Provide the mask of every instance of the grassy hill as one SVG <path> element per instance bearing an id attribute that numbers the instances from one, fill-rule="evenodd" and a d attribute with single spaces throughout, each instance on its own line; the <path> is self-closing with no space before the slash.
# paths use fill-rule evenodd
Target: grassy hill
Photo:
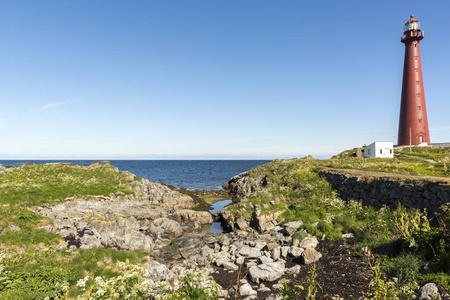
<path id="1" fill-rule="evenodd" d="M 327 160 L 319 160 L 310 158 L 278 160 L 253 168 L 248 175 L 260 183 L 258 188 L 264 191 L 227 208 L 237 218 L 249 219 L 255 205 L 260 205 L 262 214 L 279 216 L 278 220 L 284 222 L 300 220 L 304 223 L 297 235 L 301 237 L 306 233 L 320 237 L 324 235 L 331 240 L 341 239 L 344 233 L 355 233 L 356 244 L 354 251 L 363 257 L 370 253 L 374 253 L 382 275 L 376 284 L 390 287 L 392 299 L 406 297 L 419 289 L 419 285 L 429 282 L 435 282 L 450 290 L 450 248 L 450 237 L 449 232 L 450 216 L 448 205 L 443 205 L 439 213 L 432 216 L 425 211 L 400 207 L 394 210 L 383 208 L 379 210 L 364 206 L 356 201 L 346 202 L 340 199 L 329 183 L 317 174 L 319 170 L 325 169 L 346 170 L 356 172 L 359 176 L 379 174 L 385 176 L 431 180 L 438 178 L 446 181 L 450 178 L 447 165 L 450 160 L 450 148 L 439 148 L 435 149 L 423 148 L 408 148 L 395 152 L 395 159 L 365 159 L 356 157 L 356 149 L 346 151 Z"/>

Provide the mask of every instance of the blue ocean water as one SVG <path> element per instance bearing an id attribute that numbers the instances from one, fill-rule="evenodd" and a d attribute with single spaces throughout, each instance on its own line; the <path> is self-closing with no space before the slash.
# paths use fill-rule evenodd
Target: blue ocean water
<path id="1" fill-rule="evenodd" d="M 172 185 L 176 187 L 184 187 L 190 189 L 201 189 L 212 190 L 221 189 L 224 184 L 232 177 L 238 174 L 251 169 L 256 166 L 269 162 L 268 160 L 111 160 L 110 163 L 117 167 L 122 171 L 129 171 L 137 176 L 145 178 L 151 181 Z M 54 162 L 66 162 L 84 165 L 88 165 L 95 161 L 85 160 L 28 160 L 25 162 L 31 162 L 40 164 Z M 4 166 L 19 166 L 25 160 L 0 160 L 0 164 Z"/>

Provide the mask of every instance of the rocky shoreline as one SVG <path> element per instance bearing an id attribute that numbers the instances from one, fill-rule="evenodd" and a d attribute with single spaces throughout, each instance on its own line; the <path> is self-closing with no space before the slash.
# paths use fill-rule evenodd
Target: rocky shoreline
<path id="1" fill-rule="evenodd" d="M 224 285 L 228 282 L 228 286 L 222 286 L 222 297 L 257 299 L 261 297 L 271 299 L 282 299 L 278 291 L 285 276 L 296 276 L 300 273 L 301 265 L 308 265 L 321 259 L 321 253 L 315 250 L 318 244 L 317 237 L 308 237 L 301 241 L 293 241 L 289 233 L 295 232 L 301 224 L 297 222 L 282 225 L 274 222 L 269 230 L 258 231 L 246 220 L 239 221 L 240 227 L 227 233 L 217 234 L 204 234 L 204 228 L 210 227 L 214 219 L 224 219 L 219 213 L 214 216 L 207 211 L 198 210 L 198 203 L 192 197 L 161 184 L 142 179 L 130 182 L 133 196 L 117 193 L 107 196 L 97 196 L 90 200 L 69 198 L 63 203 L 32 208 L 35 213 L 53 220 L 53 224 L 40 227 L 45 230 L 62 236 L 65 241 L 59 248 L 86 249 L 101 247 L 127 251 L 140 250 L 150 253 L 150 259 L 147 269 L 152 275 L 153 280 L 167 280 L 175 276 L 180 267 L 200 266 L 203 271 L 210 274 Z M 212 192 L 213 197 L 224 198 L 223 192 Z M 255 207 L 255 217 L 259 208 Z M 135 178 L 130 172 L 129 178 Z"/>
<path id="2" fill-rule="evenodd" d="M 150 253 L 150 259 L 146 266 L 149 278 L 154 281 L 174 281 L 180 269 L 198 266 L 201 271 L 212 276 L 221 288 L 221 299 L 284 299 L 280 289 L 306 286 L 312 265 L 321 276 L 316 280 L 321 289 L 319 299 L 363 299 L 368 291 L 372 273 L 361 257 L 357 257 L 353 252 L 354 237 L 351 233 L 344 235 L 342 240 L 332 242 L 323 237 L 309 236 L 306 232 L 300 237 L 296 235 L 303 223 L 299 221 L 283 223 L 278 220 L 283 211 L 276 211 L 269 214 L 261 214 L 262 207 L 246 202 L 247 198 L 257 194 L 270 195 L 266 186 L 271 184 L 263 173 L 250 176 L 248 171 L 232 178 L 224 187 L 238 205 L 251 207 L 253 212 L 250 218 L 237 218 L 227 208 L 212 216 L 207 210 L 209 203 L 199 198 L 222 199 L 227 197 L 223 192 L 214 192 L 177 190 L 172 187 L 142 179 L 132 181 L 129 186 L 134 195 L 126 195 L 122 193 L 94 197 L 90 200 L 69 198 L 63 203 L 32 208 L 35 213 L 53 220 L 53 225 L 41 226 L 45 230 L 62 236 L 65 240 L 58 248 L 85 249 L 101 247 L 127 251 L 140 250 Z M 225 232 L 219 234 L 204 234 L 214 221 L 220 221 Z M 297 295 L 304 298 L 307 292 L 299 290 Z M 278 203 L 284 199 L 273 199 L 271 204 Z M 129 179 L 136 178 L 130 172 Z"/>

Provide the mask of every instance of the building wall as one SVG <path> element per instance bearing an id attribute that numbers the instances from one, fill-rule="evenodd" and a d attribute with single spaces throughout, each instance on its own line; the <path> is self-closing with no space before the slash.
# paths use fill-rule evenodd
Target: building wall
<path id="1" fill-rule="evenodd" d="M 373 157 L 382 158 L 393 158 L 394 156 L 393 146 L 393 142 L 375 142 L 367 146 L 364 150 L 364 157 L 369 158 Z"/>

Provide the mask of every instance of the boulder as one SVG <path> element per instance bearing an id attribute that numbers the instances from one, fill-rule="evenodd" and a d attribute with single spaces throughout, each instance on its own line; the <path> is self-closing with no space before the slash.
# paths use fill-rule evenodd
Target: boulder
<path id="1" fill-rule="evenodd" d="M 247 258 L 257 258 L 262 256 L 261 251 L 257 249 L 249 247 L 250 246 L 244 246 L 238 251 L 239 255 L 243 256 Z"/>
<path id="2" fill-rule="evenodd" d="M 249 283 L 244 283 L 246 284 L 241 285 L 239 289 L 239 292 L 240 296 L 247 296 L 256 295 L 257 293 L 251 286 Z"/>
<path id="3" fill-rule="evenodd" d="M 314 237 L 306 237 L 301 241 L 300 242 L 298 246 L 301 248 L 307 249 L 308 248 L 317 248 L 315 247 L 319 244 L 318 243 L 317 237 L 313 236 Z"/>
<path id="4" fill-rule="evenodd" d="M 155 234 L 156 233 L 172 234 L 179 235 L 182 233 L 182 229 L 180 224 L 176 221 L 166 218 L 158 218 L 151 223 L 150 227 L 150 231 Z"/>
<path id="5" fill-rule="evenodd" d="M 235 264 L 233 263 L 228 261 L 224 261 L 222 264 L 222 265 L 225 269 L 230 270 L 236 271 L 240 268 Z"/>
<path id="6" fill-rule="evenodd" d="M 291 221 L 293 222 L 288 222 L 283 225 L 285 230 L 285 233 L 290 236 L 294 234 L 303 224 L 303 222 L 301 221 Z"/>
<path id="7" fill-rule="evenodd" d="M 315 248 L 307 248 L 301 255 L 301 259 L 303 264 L 310 264 L 315 262 L 319 260 L 322 256 L 322 254 L 314 249 Z"/>
<path id="8" fill-rule="evenodd" d="M 427 283 L 419 289 L 418 298 L 419 299 L 426 299 L 428 300 L 435 299 L 436 294 L 438 294 L 438 288 L 436 284 L 432 283 Z"/>
<path id="9" fill-rule="evenodd" d="M 249 278 L 252 282 L 258 283 L 261 281 L 272 281 L 276 280 L 281 277 L 284 273 L 285 267 L 285 263 L 280 261 L 276 262 L 268 263 L 250 267 L 248 272 Z"/>
<path id="10" fill-rule="evenodd" d="M 206 211 L 196 211 L 188 209 L 183 209 L 185 210 L 180 210 L 175 212 L 174 214 L 175 218 L 176 218 L 184 222 L 191 222 L 196 223 L 201 225 L 213 223 L 213 219 L 212 214 Z"/>
<path id="11" fill-rule="evenodd" d="M 303 253 L 305 250 L 302 248 L 297 247 L 295 246 L 291 246 L 289 249 L 289 250 L 288 254 L 294 257 L 300 257 Z"/>
<path id="12" fill-rule="evenodd" d="M 288 275 L 296 275 L 300 273 L 300 269 L 301 269 L 300 265 L 296 265 L 292 267 L 285 270 L 285 273 Z"/>

